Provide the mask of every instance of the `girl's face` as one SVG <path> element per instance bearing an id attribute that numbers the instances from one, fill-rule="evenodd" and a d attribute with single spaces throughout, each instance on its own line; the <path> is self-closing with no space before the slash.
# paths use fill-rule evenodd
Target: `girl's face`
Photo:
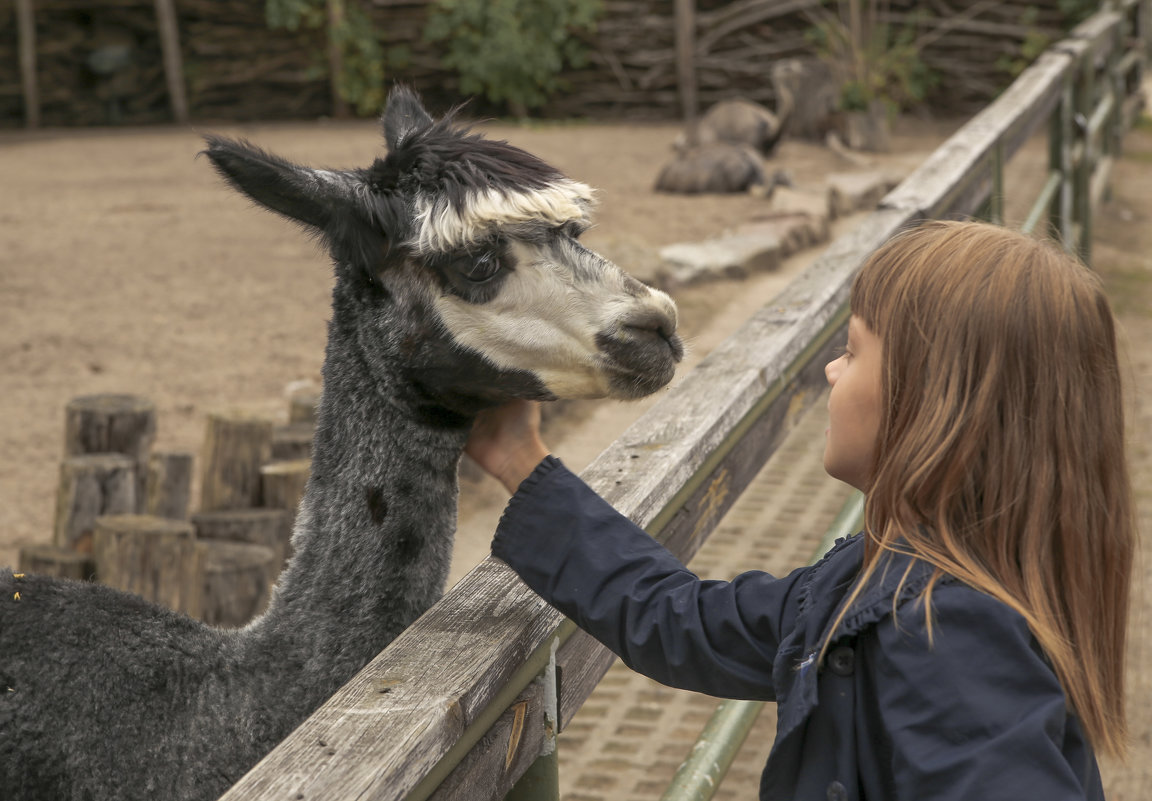
<path id="1" fill-rule="evenodd" d="M 881 421 L 881 368 L 882 342 L 859 318 L 854 315 L 849 320 L 847 348 L 841 356 L 826 365 L 825 372 L 831 389 L 828 403 L 829 417 L 823 466 L 828 474 L 865 492 L 871 482 L 871 470 Z"/>

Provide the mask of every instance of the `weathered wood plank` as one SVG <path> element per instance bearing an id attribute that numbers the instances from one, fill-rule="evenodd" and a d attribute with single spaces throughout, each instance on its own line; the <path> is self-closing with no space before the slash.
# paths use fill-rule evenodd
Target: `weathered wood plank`
<path id="1" fill-rule="evenodd" d="M 409 794 L 469 729 L 475 742 L 541 669 L 562 624 L 567 638 L 572 625 L 517 581 L 507 568 L 489 557 L 225 795 L 228 801 L 286 796 L 392 799 L 425 797 L 434 786 Z M 719 348 L 596 460 L 583 475 L 590 484 L 639 525 L 670 532 L 674 551 L 693 552 L 759 463 L 766 461 L 774 441 L 816 393 L 791 391 L 811 383 L 823 367 L 824 349 L 841 328 L 850 279 L 862 259 L 914 216 L 904 210 L 876 212 L 853 234 L 837 242 L 786 291 Z M 730 497 L 707 494 L 720 474 L 732 489 Z M 583 670 L 583 657 L 574 654 L 562 674 L 569 677 Z M 567 677 L 562 693 L 570 704 L 574 691 Z M 748 446 L 731 439 L 752 431 Z M 809 344 L 823 330 L 823 341 L 814 349 Z M 314 747 L 321 738 L 330 744 L 327 751 Z M 793 366 L 802 354 L 806 364 Z"/>
<path id="2" fill-rule="evenodd" d="M 1114 44 L 1114 37 L 1118 35 L 1122 28 L 1124 21 L 1123 15 L 1115 11 L 1104 11 L 1094 14 L 1073 28 L 1068 34 L 1068 38 L 1087 42 L 1094 56 L 1112 48 Z"/>
<path id="3" fill-rule="evenodd" d="M 386 659 L 375 659 L 221 798 L 229 800 L 292 797 L 302 792 L 305 798 L 403 799 L 459 739 L 468 726 L 480 720 L 484 729 L 491 725 L 547 663 L 550 637 L 564 619 L 518 581 L 508 568 L 490 557 L 469 572 L 446 597 L 390 645 Z M 500 699 L 486 719 L 483 715 L 495 692 Z M 518 672 L 525 673 L 522 681 L 511 682 Z"/>
<path id="4" fill-rule="evenodd" d="M 473 748 L 431 795 L 431 801 L 475 801 L 478 788 L 484 788 L 484 793 L 494 798 L 504 798 L 545 747 L 555 748 L 546 714 L 550 684 L 541 678 L 531 683 L 485 734 L 479 747 Z"/>
<path id="5" fill-rule="evenodd" d="M 964 215 L 971 214 L 988 192 L 989 171 L 986 166 L 997 143 L 1003 143 L 1005 160 L 1009 159 L 1038 128 L 1046 123 L 1060 99 L 1065 80 L 1073 66 L 1073 58 L 1065 53 L 1049 51 L 1041 56 L 993 103 L 974 117 L 939 147 L 898 187 L 886 196 L 881 205 L 886 208 L 905 208 L 933 218 L 955 214 Z"/>

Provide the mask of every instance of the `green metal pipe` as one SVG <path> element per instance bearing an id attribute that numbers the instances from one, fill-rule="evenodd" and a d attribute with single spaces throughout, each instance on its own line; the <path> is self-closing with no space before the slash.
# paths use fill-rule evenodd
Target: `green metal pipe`
<path id="1" fill-rule="evenodd" d="M 707 801 L 712 798 L 764 706 L 764 702 L 754 701 L 728 700 L 719 705 L 701 733 L 690 754 L 677 771 L 670 785 L 663 795 L 661 801 Z"/>
<path id="2" fill-rule="evenodd" d="M 661 801 L 709 801 L 714 795 L 749 733 L 765 702 L 738 700 L 728 700 L 720 703 L 703 730 L 688 756 L 677 771 L 670 785 L 661 797 Z M 864 510 L 864 495 L 854 492 L 826 531 L 809 564 L 813 563 L 823 556 L 837 539 L 850 535 L 861 527 Z"/>
<path id="3" fill-rule="evenodd" d="M 1028 214 L 1027 218 L 1019 230 L 1024 233 L 1031 233 L 1039 223 L 1042 218 L 1049 214 L 1053 201 L 1061 187 L 1064 180 L 1063 174 L 1059 171 L 1052 171 Z"/>
<path id="4" fill-rule="evenodd" d="M 506 795 L 504 801 L 560 801 L 558 755 L 554 742 L 551 751 L 538 757 Z"/>

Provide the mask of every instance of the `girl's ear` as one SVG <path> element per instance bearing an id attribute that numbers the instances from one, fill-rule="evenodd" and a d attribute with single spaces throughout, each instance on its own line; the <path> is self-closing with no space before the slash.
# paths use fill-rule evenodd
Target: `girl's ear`
<path id="1" fill-rule="evenodd" d="M 383 132 L 389 152 L 395 152 L 409 136 L 425 130 L 433 124 L 433 120 L 424 108 L 417 94 L 409 87 L 400 85 L 395 87 L 390 94 L 382 118 Z"/>
<path id="2" fill-rule="evenodd" d="M 261 205 L 320 232 L 325 231 L 333 219 L 356 209 L 361 203 L 355 187 L 364 180 L 354 173 L 310 169 L 287 161 L 246 142 L 209 135 L 205 137 L 208 147 L 203 152 L 212 162 L 217 171 L 235 188 Z"/>

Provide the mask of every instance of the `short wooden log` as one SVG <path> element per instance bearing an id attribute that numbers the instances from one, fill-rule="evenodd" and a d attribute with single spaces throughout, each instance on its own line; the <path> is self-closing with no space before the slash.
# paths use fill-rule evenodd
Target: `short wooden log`
<path id="1" fill-rule="evenodd" d="M 285 461 L 311 458 L 315 426 L 308 422 L 274 426 L 273 433 L 271 456 L 273 461 Z"/>
<path id="2" fill-rule="evenodd" d="M 61 462 L 54 529 L 54 543 L 58 548 L 86 553 L 92 553 L 92 535 L 96 519 L 102 515 L 130 514 L 136 512 L 136 461 L 132 458 L 115 452 L 68 457 Z"/>
<path id="3" fill-rule="evenodd" d="M 91 580 L 94 576 L 95 570 L 94 561 L 90 555 L 49 545 L 21 546 L 19 553 L 19 571 L 81 581 Z"/>
<path id="4" fill-rule="evenodd" d="M 282 509 L 288 512 L 294 521 L 310 475 L 311 461 L 307 459 L 273 462 L 262 467 L 261 474 L 263 506 L 273 509 Z"/>
<path id="5" fill-rule="evenodd" d="M 240 627 L 267 608 L 273 581 L 269 578 L 276 557 L 271 549 L 260 545 L 223 541 L 201 540 L 196 543 L 202 571 L 201 582 L 201 607 L 200 618 L 211 625 L 223 627 Z"/>
<path id="6" fill-rule="evenodd" d="M 145 515 L 116 515 L 97 518 L 93 536 L 93 551 L 97 575 L 102 583 L 143 597 L 194 617 L 200 617 L 202 571 L 192 525 L 186 522 Z"/>
<path id="7" fill-rule="evenodd" d="M 98 394 L 78 397 L 68 403 L 65 412 L 65 430 L 64 455 L 69 456 L 102 453 L 120 453 L 132 458 L 136 464 L 136 511 L 143 510 L 148 454 L 155 438 L 156 417 L 154 404 L 145 397 L 123 394 Z"/>
<path id="8" fill-rule="evenodd" d="M 309 423 L 315 425 L 317 417 L 317 410 L 320 398 L 320 393 L 310 392 L 298 392 L 289 398 L 289 423 Z"/>
<path id="9" fill-rule="evenodd" d="M 200 540 L 237 542 L 267 547 L 273 555 L 269 568 L 269 581 L 274 582 L 291 553 L 291 526 L 292 516 L 284 509 L 250 508 L 248 509 L 224 510 L 194 514 L 191 519 L 196 535 Z"/>
<path id="10" fill-rule="evenodd" d="M 236 412 L 209 413 L 207 417 L 205 438 L 201 456 L 202 481 L 201 486 L 201 508 L 206 511 L 247 508 L 260 506 L 260 467 L 271 460 L 273 425 L 269 420 Z"/>
<path id="11" fill-rule="evenodd" d="M 193 462 L 193 454 L 186 452 L 158 451 L 151 454 L 148 461 L 144 512 L 150 515 L 172 519 L 184 520 L 188 517 L 192 478 Z"/>

